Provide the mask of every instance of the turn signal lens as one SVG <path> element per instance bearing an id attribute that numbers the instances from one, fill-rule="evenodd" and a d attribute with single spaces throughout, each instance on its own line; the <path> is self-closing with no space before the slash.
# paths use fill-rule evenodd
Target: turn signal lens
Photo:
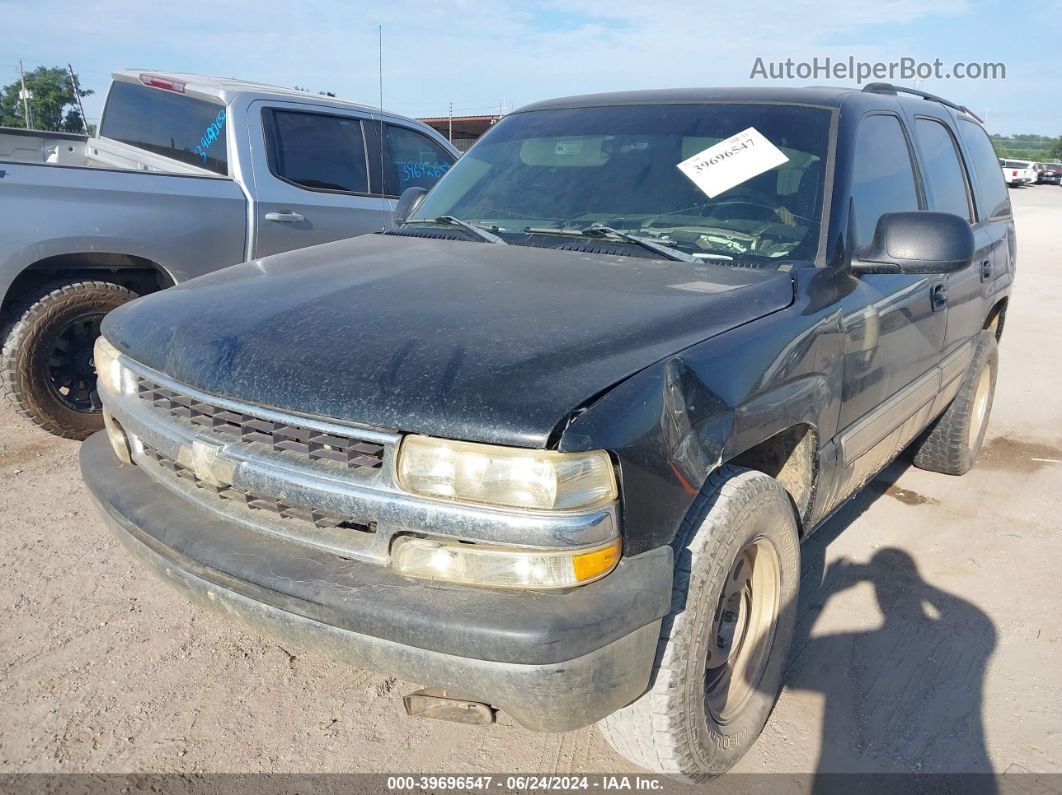
<path id="1" fill-rule="evenodd" d="M 436 498 L 498 506 L 543 510 L 578 510 L 604 505 L 616 499 L 618 493 L 611 460 L 605 451 L 571 453 L 506 447 L 445 440 L 422 436 L 408 436 L 403 440 L 398 453 L 397 476 L 400 484 L 407 492 Z"/>
<path id="2" fill-rule="evenodd" d="M 505 588 L 534 589 L 548 589 L 567 588 L 592 582 L 608 574 L 619 562 L 621 546 L 619 538 L 602 547 L 578 550 L 546 550 L 453 542 L 407 536 L 397 539 L 392 548 L 392 567 L 401 575 L 436 581 Z"/>
<path id="3" fill-rule="evenodd" d="M 618 540 L 612 545 L 573 556 L 572 560 L 575 579 L 580 583 L 592 581 L 610 571 L 618 563 L 620 555 L 620 545 Z"/>

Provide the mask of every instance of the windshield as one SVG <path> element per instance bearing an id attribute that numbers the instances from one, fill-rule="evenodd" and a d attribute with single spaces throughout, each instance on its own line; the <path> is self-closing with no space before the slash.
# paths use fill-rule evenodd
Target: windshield
<path id="1" fill-rule="evenodd" d="M 797 105 L 709 103 L 599 107 L 522 112 L 506 117 L 454 165 L 408 220 L 424 224 L 446 215 L 490 230 L 511 244 L 577 246 L 572 239 L 602 227 L 662 243 L 687 256 L 724 260 L 814 259 L 819 243 L 831 111 Z M 742 167 L 751 174 L 712 198 L 678 168 L 678 164 L 751 127 L 779 151 L 771 168 Z M 631 247 L 631 255 L 658 256 L 610 232 L 608 242 Z"/>

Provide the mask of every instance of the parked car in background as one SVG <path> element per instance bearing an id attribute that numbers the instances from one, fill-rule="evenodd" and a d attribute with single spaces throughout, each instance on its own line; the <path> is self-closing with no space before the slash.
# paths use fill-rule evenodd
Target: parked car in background
<path id="1" fill-rule="evenodd" d="M 1036 174 L 1031 161 L 1003 159 L 999 160 L 1004 179 L 1009 186 L 1014 187 L 1018 187 L 1031 184 L 1035 184 L 1036 178 Z"/>
<path id="2" fill-rule="evenodd" d="M 1037 174 L 1037 182 L 1040 184 L 1053 184 L 1058 185 L 1062 180 L 1062 163 L 1054 162 L 1037 164 L 1041 166 Z"/>
<path id="3" fill-rule="evenodd" d="M 488 725 L 499 709 L 532 730 L 562 732 L 597 722 L 612 747 L 642 768 L 698 780 L 726 771 L 755 743 L 778 697 L 797 620 L 802 540 L 909 445 L 918 467 L 960 476 L 974 464 L 987 428 L 1017 250 L 1010 202 L 990 140 L 978 120 L 962 106 L 902 88 L 874 83 L 863 90 L 775 88 L 697 89 L 580 96 L 542 102 L 507 115 L 474 145 L 429 194 L 412 187 L 399 202 L 397 229 L 243 264 L 122 307 L 106 319 L 96 354 L 108 427 L 81 446 L 81 471 L 108 524 L 133 554 L 201 605 L 346 661 L 428 686 L 405 697 L 411 714 Z"/>
<path id="4" fill-rule="evenodd" d="M 390 225 L 396 197 L 408 186 L 431 186 L 456 160 L 459 152 L 434 130 L 411 119 L 323 96 L 247 82 L 194 75 L 115 72 L 96 137 L 0 128 L 0 389 L 20 413 L 55 434 L 80 439 L 102 426 L 92 347 L 104 314 L 130 299 L 245 260 L 379 230 Z"/>

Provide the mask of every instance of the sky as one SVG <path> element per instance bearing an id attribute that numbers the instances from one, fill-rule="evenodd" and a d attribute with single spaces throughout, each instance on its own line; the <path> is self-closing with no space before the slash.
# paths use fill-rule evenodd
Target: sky
<path id="1" fill-rule="evenodd" d="M 190 5 L 131 0 L 94 0 L 90 4 L 47 0 L 0 0 L 0 85 L 16 80 L 18 60 L 27 68 L 72 63 L 83 85 L 97 92 L 84 102 L 90 121 L 99 118 L 110 72 L 124 67 L 202 73 L 333 92 L 340 98 L 372 105 L 379 103 L 378 26 L 382 25 L 384 106 L 410 116 L 445 116 L 452 102 L 455 116 L 491 113 L 545 98 L 602 91 L 665 87 L 744 85 L 856 85 L 855 79 L 750 80 L 755 61 L 846 59 L 889 62 L 905 57 L 928 62 L 939 57 L 947 71 L 956 62 L 1003 62 L 1007 78 L 992 80 L 927 79 L 917 86 L 966 105 L 986 119 L 989 132 L 1062 135 L 1062 61 L 1057 44 L 1062 38 L 1062 3 L 1058 0 L 761 0 L 677 2 L 670 0 L 494 0 L 351 2 L 316 0 L 210 0 Z"/>

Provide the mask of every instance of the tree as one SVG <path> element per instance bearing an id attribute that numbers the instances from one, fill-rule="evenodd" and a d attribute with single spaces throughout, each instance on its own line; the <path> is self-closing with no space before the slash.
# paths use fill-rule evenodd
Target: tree
<path id="1" fill-rule="evenodd" d="M 1048 151 L 1049 153 L 1049 157 L 1054 161 L 1062 161 L 1062 135 L 1053 140 Z"/>
<path id="2" fill-rule="evenodd" d="M 42 67 L 25 74 L 25 86 L 32 94 L 29 104 L 32 125 L 35 129 L 50 131 L 83 132 L 85 128 L 77 103 L 74 86 L 67 70 L 62 67 Z M 0 126 L 25 127 L 25 122 L 23 102 L 20 95 L 21 81 L 16 81 L 0 89 Z M 78 88 L 77 92 L 82 98 L 95 93 L 90 89 Z"/>
<path id="3" fill-rule="evenodd" d="M 1036 134 L 1023 134 L 1003 135 L 995 133 L 990 135 L 993 145 L 998 156 L 1005 159 L 1029 160 L 1036 162 L 1053 162 L 1062 161 L 1062 136 L 1053 137 Z"/>

